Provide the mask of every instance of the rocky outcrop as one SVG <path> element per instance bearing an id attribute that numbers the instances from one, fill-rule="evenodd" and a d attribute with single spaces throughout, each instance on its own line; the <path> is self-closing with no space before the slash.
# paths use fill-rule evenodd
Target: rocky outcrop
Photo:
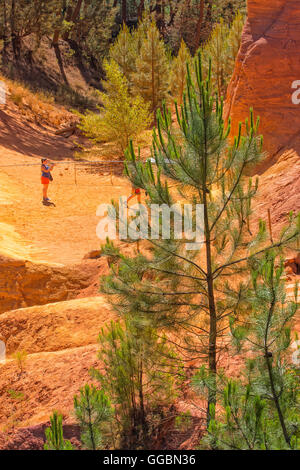
<path id="1" fill-rule="evenodd" d="M 80 265 L 74 266 L 58 267 L 50 265 L 35 263 L 20 259 L 0 255 L 0 313 L 19 308 L 46 304 L 52 302 L 62 301 L 74 298 L 83 290 L 94 284 L 100 274 L 102 265 L 106 266 L 106 262 L 94 261 L 87 261 Z"/>
<path id="2" fill-rule="evenodd" d="M 258 222 L 260 219 L 268 221 L 268 210 L 270 210 L 273 233 L 279 239 L 282 228 L 288 224 L 288 218 L 291 211 L 298 215 L 300 211 L 299 182 L 300 176 L 300 159 L 298 153 L 291 150 L 289 150 L 282 153 L 274 164 L 260 176 L 257 196 L 253 202 L 252 211 L 252 220 L 253 226 L 257 231 Z M 291 257 L 294 257 L 293 252 L 291 252 Z"/>
<path id="3" fill-rule="evenodd" d="M 103 297 L 99 296 L 54 303 L 9 311 L 0 315 L 0 340 L 4 341 L 6 348 L 6 353 L 8 357 L 17 351 L 25 351 L 29 354 L 43 352 L 57 351 L 92 344 L 96 344 L 100 330 L 104 323 L 116 317 L 110 306 L 106 302 Z"/>
<path id="4" fill-rule="evenodd" d="M 261 116 L 260 132 L 264 135 L 265 149 L 270 155 L 261 167 L 262 171 L 270 164 L 272 157 L 284 148 L 292 148 L 300 153 L 300 104 L 294 104 L 291 97 L 300 98 L 300 94 L 291 85 L 299 79 L 299 84 L 295 85 L 300 90 L 300 2 L 296 0 L 248 0 L 248 17 L 243 33 L 241 46 L 237 60 L 234 74 L 228 90 L 225 112 L 227 117 L 231 114 L 233 125 L 233 131 L 236 131 L 239 121 L 244 121 L 249 113 L 249 108 L 253 107 L 256 116 Z"/>
<path id="5" fill-rule="evenodd" d="M 115 317 L 105 299 L 100 296 L 54 303 L 11 311 L 0 315 L 0 340 L 4 341 L 6 346 L 6 361 L 0 364 L 0 429 L 6 425 L 8 429 L 45 423 L 54 409 L 58 409 L 67 418 L 74 419 L 72 412 L 73 406 L 73 397 L 85 383 L 91 382 L 89 371 L 91 367 L 99 367 L 99 361 L 96 354 L 99 348 L 97 343 L 99 332 L 104 325 Z M 36 441 L 30 430 L 22 430 L 12 444 L 13 448 L 24 448 L 26 438 L 32 441 L 32 446 L 44 444 Z M 17 351 L 24 351 L 28 354 L 21 370 L 13 355 Z M 5 442 L 1 443 L 1 432 L 0 435 L 0 450 L 2 445 L 7 446 Z M 16 393 L 21 397 L 19 402 L 15 397 Z"/>

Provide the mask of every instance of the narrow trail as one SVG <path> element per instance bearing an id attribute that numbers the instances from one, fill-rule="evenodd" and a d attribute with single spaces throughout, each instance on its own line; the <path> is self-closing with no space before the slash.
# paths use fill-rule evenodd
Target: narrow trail
<path id="1" fill-rule="evenodd" d="M 96 215 L 97 206 L 102 203 L 110 203 L 111 199 L 130 194 L 130 186 L 124 178 L 114 177 L 112 186 L 110 174 L 91 174 L 83 169 L 77 170 L 76 183 L 74 173 L 74 164 L 57 166 L 53 171 L 54 180 L 49 189 L 49 195 L 56 207 L 43 206 L 41 200 L 40 167 L 36 166 L 1 168 L 6 163 L 29 163 L 36 158 L 23 155 L 0 146 L 0 220 L 1 227 L 0 252 L 42 263 L 74 264 L 81 261 L 85 254 L 92 250 L 98 249 L 101 242 L 96 235 L 96 227 L 99 219 Z"/>

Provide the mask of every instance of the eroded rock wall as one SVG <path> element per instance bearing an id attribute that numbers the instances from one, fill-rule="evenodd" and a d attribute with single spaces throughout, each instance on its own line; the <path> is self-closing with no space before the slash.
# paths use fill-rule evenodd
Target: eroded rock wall
<path id="1" fill-rule="evenodd" d="M 262 167 L 262 171 L 267 167 L 278 152 L 286 148 L 292 148 L 300 153 L 300 105 L 292 103 L 292 96 L 297 90 L 292 88 L 292 84 L 300 78 L 300 0 L 248 0 L 248 17 L 243 33 L 241 46 L 237 60 L 234 74 L 229 86 L 225 111 L 227 117 L 231 114 L 233 125 L 233 131 L 236 131 L 239 121 L 244 121 L 249 113 L 249 108 L 253 107 L 256 116 L 261 116 L 260 132 L 264 135 L 265 149 L 270 155 Z"/>
<path id="2" fill-rule="evenodd" d="M 16 259 L 0 255 L 0 314 L 9 310 L 67 300 L 77 297 L 81 290 L 86 289 L 94 283 L 99 278 L 99 262 L 90 260 L 81 265 L 66 267 L 57 267 L 35 263 L 29 261 Z"/>

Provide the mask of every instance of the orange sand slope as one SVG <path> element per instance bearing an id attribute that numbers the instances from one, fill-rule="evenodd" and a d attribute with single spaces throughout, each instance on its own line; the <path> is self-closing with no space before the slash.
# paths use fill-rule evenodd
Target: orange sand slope
<path id="1" fill-rule="evenodd" d="M 57 207 L 43 206 L 41 193 L 42 189 L 40 182 L 40 166 L 12 167 L 1 168 L 1 165 L 10 164 L 31 163 L 33 158 L 23 156 L 15 152 L 8 152 L 0 147 L 0 197 L 1 227 L 0 252 L 30 260 L 47 263 L 72 264 L 81 261 L 85 254 L 94 249 L 99 248 L 101 242 L 96 235 L 96 227 L 99 219 L 96 215 L 97 206 L 102 203 L 109 203 L 112 198 L 117 199 L 121 196 L 130 194 L 130 185 L 124 179 L 117 177 L 112 178 L 113 186 L 110 175 L 94 175 L 87 172 L 83 169 L 77 171 L 77 184 L 75 184 L 73 163 L 58 165 L 53 171 L 54 180 L 49 189 L 49 195 Z"/>

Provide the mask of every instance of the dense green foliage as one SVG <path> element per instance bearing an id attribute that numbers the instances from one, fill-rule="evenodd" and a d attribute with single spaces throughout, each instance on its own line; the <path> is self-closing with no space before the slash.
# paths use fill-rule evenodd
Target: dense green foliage
<path id="1" fill-rule="evenodd" d="M 191 56 L 187 47 L 183 40 L 182 41 L 178 53 L 177 57 L 174 58 L 172 62 L 171 73 L 171 91 L 172 95 L 177 102 L 180 107 L 182 105 L 183 97 L 186 85 L 187 64 L 190 64 L 191 60 Z"/>
<path id="2" fill-rule="evenodd" d="M 247 295 L 249 316 L 237 323 L 233 317 L 230 323 L 233 343 L 241 357 L 247 357 L 244 373 L 241 380 L 229 379 L 223 374 L 218 377 L 216 393 L 221 396 L 222 413 L 217 413 L 212 409 L 213 418 L 209 425 L 207 435 L 201 445 L 208 444 L 211 448 L 226 449 L 261 450 L 300 449 L 299 433 L 300 429 L 300 399 L 299 368 L 290 363 L 291 328 L 293 320 L 298 308 L 296 287 L 294 301 L 287 303 L 285 289 L 285 282 L 281 279 L 284 271 L 282 260 L 276 260 L 275 251 L 269 251 L 260 261 L 252 262 L 251 273 L 252 282 Z M 214 386 L 204 368 L 194 377 L 194 386 L 200 390 Z"/>
<path id="3" fill-rule="evenodd" d="M 170 88 L 170 72 L 169 59 L 164 42 L 161 40 L 159 31 L 155 23 L 145 16 L 136 29 L 131 32 L 124 24 L 110 51 L 110 58 L 118 63 L 120 69 L 127 79 L 131 93 L 141 95 L 149 105 L 155 120 L 157 108 L 161 106 L 164 99 L 168 99 Z"/>
<path id="4" fill-rule="evenodd" d="M 54 47 L 58 44 L 59 39 L 70 40 L 72 46 L 79 50 L 91 60 L 97 61 L 103 56 L 111 38 L 116 12 L 112 2 L 103 0 L 10 0 L 4 0 L 0 6 L 0 36 L 4 41 L 5 47 L 11 43 L 16 60 L 19 59 L 23 46 L 23 40 L 30 35 L 35 35 L 37 47 L 43 38 L 51 37 Z"/>
<path id="5" fill-rule="evenodd" d="M 102 82 L 106 93 L 99 93 L 103 108 L 98 107 L 99 113 L 88 111 L 85 115 L 81 115 L 81 121 L 79 126 L 86 136 L 95 142 L 105 142 L 109 141 L 117 144 L 120 154 L 122 154 L 129 143 L 129 140 L 138 136 L 150 123 L 149 108 L 148 104 L 144 102 L 143 98 L 137 94 L 133 95 L 129 95 L 128 83 L 125 77 L 121 72 L 116 62 L 112 61 L 103 63 L 107 80 Z"/>
<path id="6" fill-rule="evenodd" d="M 246 1 L 242 0 L 185 0 L 173 3 L 171 10 L 171 17 L 166 26 L 167 37 L 167 41 L 173 49 L 178 50 L 182 38 L 194 54 L 201 44 L 207 41 L 215 24 L 219 22 L 222 17 L 227 24 L 231 23 L 237 11 L 240 10 L 243 14 L 245 13 Z"/>
<path id="7" fill-rule="evenodd" d="M 186 82 L 186 65 L 192 61 L 190 53 L 184 42 L 182 41 L 177 57 L 171 58 L 164 43 L 161 39 L 157 25 L 145 16 L 136 29 L 132 31 L 124 24 L 109 52 L 109 61 L 104 63 L 104 68 L 106 72 L 106 80 L 103 84 L 107 94 L 101 93 L 101 100 L 104 105 L 104 113 L 97 114 L 89 112 L 83 117 L 80 126 L 84 133 L 95 142 L 108 141 L 116 142 L 122 154 L 129 143 L 129 139 L 134 138 L 150 124 L 148 116 L 148 106 L 152 113 L 155 121 L 157 110 L 162 107 L 163 100 L 169 102 L 173 97 L 181 106 Z M 202 54 L 204 58 L 204 69 L 208 72 L 209 57 L 213 58 L 213 85 L 219 93 L 226 93 L 226 88 L 234 68 L 234 62 L 239 46 L 244 18 L 239 12 L 230 27 L 222 20 L 216 26 L 210 38 L 202 48 Z"/>
<path id="8" fill-rule="evenodd" d="M 128 91 L 131 96 L 137 95 L 138 102 L 130 115 L 123 106 L 116 121 L 108 117 L 106 128 L 94 132 L 94 128 L 99 126 L 99 118 L 96 114 L 86 117 L 84 126 L 87 135 L 98 142 L 100 133 L 103 140 L 116 142 L 121 152 L 126 148 L 129 138 L 136 138 L 136 133 L 148 127 L 147 106 L 143 107 L 140 96 L 149 107 L 155 124 L 157 109 L 161 108 L 164 99 L 169 104 L 174 97 L 181 105 L 186 74 L 185 62 L 200 45 L 207 65 L 209 57 L 213 57 L 215 85 L 224 95 L 233 70 L 235 58 L 239 47 L 243 17 L 240 13 L 235 17 L 238 8 L 243 6 L 241 1 L 230 2 L 218 0 L 212 3 L 208 0 L 140 2 L 104 0 L 40 0 L 36 2 L 29 0 L 4 0 L 0 7 L 0 41 L 3 41 L 2 62 L 5 73 L 12 78 L 23 76 L 28 80 L 25 62 L 30 69 L 47 67 L 45 51 L 49 47 L 53 48 L 58 66 L 58 80 L 63 83 L 56 85 L 51 75 L 42 74 L 40 84 L 38 75 L 33 80 L 33 87 L 47 86 L 53 91 L 57 100 L 82 110 L 87 107 L 96 107 L 97 101 L 93 88 L 101 88 L 102 83 L 106 90 L 110 77 L 104 82 L 99 78 L 108 73 L 105 60 L 116 62 L 127 81 Z M 80 91 L 72 89 L 72 77 L 68 77 L 67 66 L 71 64 L 78 67 L 89 88 L 87 96 L 83 96 Z M 118 133 L 117 142 L 115 127 L 120 124 L 124 115 L 128 115 L 127 122 Z M 182 30 L 177 24 L 184 11 L 189 12 L 184 18 Z M 128 121 L 132 123 L 133 129 L 128 130 Z M 178 38 L 172 43 L 175 30 Z M 142 111 L 141 117 L 136 113 L 137 109 Z M 186 37 L 185 31 L 193 31 Z M 140 124 L 144 118 L 144 127 Z"/>
<path id="9" fill-rule="evenodd" d="M 209 71 L 206 77 L 203 73 L 200 54 L 194 69 L 195 83 L 188 72 L 187 89 L 181 111 L 177 108 L 177 127 L 173 125 L 170 112 L 164 107 L 162 112 L 158 111 L 158 130 L 154 134 L 152 152 L 158 171 L 151 162 L 143 163 L 135 154 L 132 144 L 126 152 L 126 162 L 127 175 L 133 184 L 147 191 L 149 204 L 166 204 L 173 209 L 176 202 L 192 204 L 194 212 L 198 204 L 203 206 L 203 222 L 204 242 L 190 252 L 186 248 L 191 236 L 188 230 L 178 238 L 175 218 L 170 221 L 170 232 L 165 239 L 157 238 L 155 233 L 148 231 L 147 242 L 152 256 L 127 257 L 116 248 L 114 254 L 120 257 L 120 268 L 102 281 L 102 291 L 112 297 L 111 301 L 124 314 L 136 312 L 151 317 L 159 329 L 177 332 L 177 346 L 188 361 L 195 356 L 207 362 L 211 381 L 216 380 L 217 366 L 227 333 L 229 317 L 237 318 L 246 313 L 245 300 L 247 289 L 249 263 L 272 246 L 278 248 L 286 244 L 294 245 L 300 233 L 299 217 L 291 220 L 288 226 L 273 245 L 268 242 L 265 224 L 261 223 L 256 234 L 250 226 L 251 205 L 259 184 L 246 177 L 247 172 L 262 159 L 261 140 L 257 135 L 259 120 L 255 122 L 252 110 L 245 126 L 247 134 L 242 136 L 242 123 L 236 137 L 229 142 L 230 123 L 226 128 L 223 118 L 223 102 L 211 94 L 212 79 Z M 211 406 L 216 404 L 217 397 L 215 388 L 209 388 L 207 396 L 207 422 L 211 417 Z M 148 213 L 139 213 L 140 226 L 148 228 Z M 107 255 L 112 252 L 111 244 L 107 245 Z M 244 272 L 244 282 L 239 281 Z M 145 234 L 141 233 L 136 235 L 144 238 Z M 175 214 L 181 210 L 177 206 Z M 116 214 L 119 208 L 115 204 Z"/>
<path id="10" fill-rule="evenodd" d="M 0 39 L 4 39 L 5 51 L 11 45 L 17 61 L 28 46 L 24 47 L 24 39 L 31 35 L 35 37 L 37 48 L 42 39 L 51 40 L 54 47 L 60 47 L 62 41 L 67 41 L 79 58 L 87 60 L 94 67 L 99 68 L 110 44 L 118 31 L 121 24 L 126 24 L 132 28 L 136 28 L 143 16 L 150 18 L 156 23 L 160 36 L 172 51 L 178 51 L 182 38 L 190 49 L 194 53 L 201 44 L 207 40 L 215 23 L 223 17 L 227 25 L 231 23 L 237 11 L 245 9 L 245 0 L 158 0 L 154 2 L 147 0 L 134 1 L 129 0 L 2 0 L 0 7 Z"/>

